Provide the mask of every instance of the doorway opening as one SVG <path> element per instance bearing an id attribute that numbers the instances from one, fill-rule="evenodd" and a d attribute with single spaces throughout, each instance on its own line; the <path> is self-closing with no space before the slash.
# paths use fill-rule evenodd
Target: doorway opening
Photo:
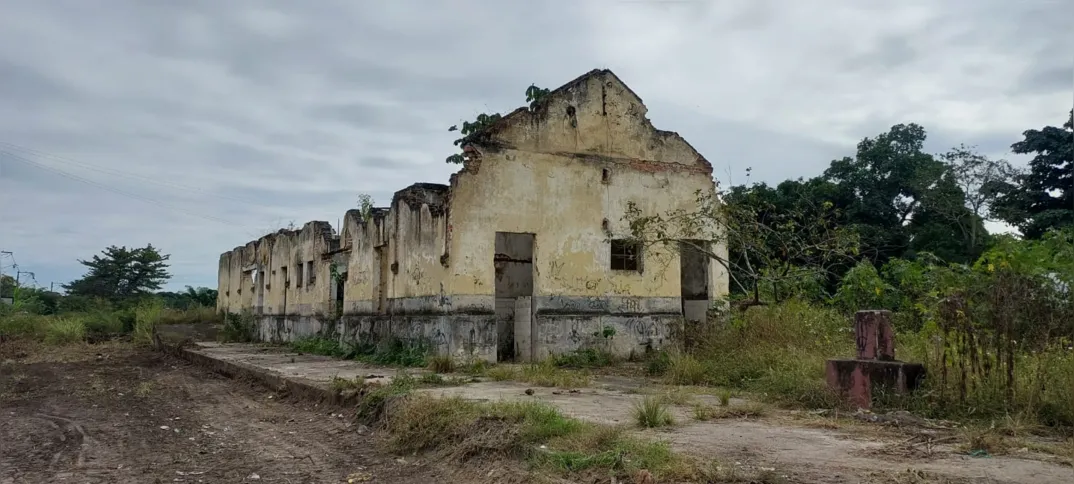
<path id="1" fill-rule="evenodd" d="M 334 291 L 334 304 L 333 308 L 335 317 L 337 318 L 342 317 L 344 306 L 345 285 L 348 276 L 348 272 L 340 272 L 336 278 L 333 289 Z"/>
<path id="2" fill-rule="evenodd" d="M 707 254 L 702 251 L 710 246 L 708 242 L 699 240 L 688 240 L 679 242 L 680 256 L 680 279 L 683 317 L 689 321 L 706 321 L 709 302 L 709 293 L 708 280 L 710 259 Z"/>
<path id="3" fill-rule="evenodd" d="M 378 283 L 376 287 L 376 296 L 377 312 L 380 314 L 387 314 L 388 310 L 387 305 L 387 299 L 388 287 L 390 264 L 389 265 L 387 246 L 383 245 L 374 248 L 378 259 Z"/>
<path id="4" fill-rule="evenodd" d="M 517 355 L 525 357 L 531 353 L 532 309 L 516 310 L 520 307 L 532 308 L 531 299 L 533 295 L 533 256 L 535 235 L 531 233 L 496 232 L 493 262 L 495 273 L 495 287 L 497 330 L 497 361 L 514 361 Z"/>

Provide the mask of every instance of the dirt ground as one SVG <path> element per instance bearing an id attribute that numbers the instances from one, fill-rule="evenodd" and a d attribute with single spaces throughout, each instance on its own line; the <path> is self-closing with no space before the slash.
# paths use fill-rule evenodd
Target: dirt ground
<path id="1" fill-rule="evenodd" d="M 101 483 L 237 483 L 241 482 L 294 483 L 372 482 L 385 483 L 424 483 L 446 478 L 451 482 L 474 482 L 471 478 L 433 463 L 388 455 L 379 450 L 369 436 L 334 409 L 287 401 L 251 384 L 225 379 L 165 355 L 120 344 L 84 346 L 43 354 L 36 349 L 14 347 L 10 342 L 0 344 L 0 484 L 54 482 Z M 480 480 L 497 480 L 483 469 Z"/>

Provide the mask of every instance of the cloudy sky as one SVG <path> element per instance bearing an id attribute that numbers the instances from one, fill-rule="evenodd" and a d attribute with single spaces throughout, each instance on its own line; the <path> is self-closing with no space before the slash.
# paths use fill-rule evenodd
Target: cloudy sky
<path id="1" fill-rule="evenodd" d="M 553 88 L 593 68 L 611 68 L 645 100 L 655 126 L 683 134 L 712 162 L 721 181 L 744 182 L 744 168 L 753 167 L 753 179 L 772 182 L 820 173 L 832 159 L 853 154 L 855 142 L 903 122 L 920 122 L 930 133 L 929 149 L 938 152 L 964 141 L 1001 158 L 1026 129 L 1061 124 L 1074 101 L 1074 8 L 1067 0 L 810 0 L 665 1 L 619 0 L 479 1 L 269 0 L 0 0 L 0 245 L 42 285 L 68 281 L 83 274 L 76 258 L 88 258 L 109 244 L 136 246 L 152 243 L 172 256 L 172 287 L 215 285 L 218 254 L 290 221 L 337 220 L 364 192 L 385 203 L 394 191 L 416 181 L 445 182 L 455 167 L 442 161 L 454 150 L 447 127 L 482 112 L 507 111 L 524 103 L 524 89 L 532 83 Z"/>

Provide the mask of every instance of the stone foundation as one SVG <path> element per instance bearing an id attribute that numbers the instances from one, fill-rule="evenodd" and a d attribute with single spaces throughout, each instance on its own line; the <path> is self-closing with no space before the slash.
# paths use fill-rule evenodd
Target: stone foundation
<path id="1" fill-rule="evenodd" d="M 450 355 L 460 361 L 533 361 L 586 348 L 599 348 L 624 358 L 665 348 L 682 338 L 683 324 L 680 298 L 598 297 L 570 297 L 556 296 L 532 298 L 535 308 L 530 307 L 530 297 L 496 299 L 492 297 L 473 296 L 457 297 L 444 296 L 423 298 L 402 298 L 389 302 L 394 314 L 389 315 L 355 310 L 369 308 L 353 304 L 339 321 L 324 321 L 322 315 L 263 316 L 259 318 L 257 337 L 261 342 L 286 343 L 313 336 L 336 338 L 347 344 L 375 344 L 395 339 L 428 343 L 433 354 Z M 525 300 L 523 313 L 516 314 L 514 304 Z"/>

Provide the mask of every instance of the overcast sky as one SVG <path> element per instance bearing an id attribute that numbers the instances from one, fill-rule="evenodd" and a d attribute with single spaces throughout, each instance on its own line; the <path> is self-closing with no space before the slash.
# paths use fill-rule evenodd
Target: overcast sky
<path id="1" fill-rule="evenodd" d="M 1002 158 L 1024 130 L 1062 124 L 1074 100 L 1074 8 L 1068 0 L 778 1 L 773 0 L 707 1 L 575 0 L 539 1 L 209 0 L 0 0 L 0 245 L 43 286 L 78 278 L 84 271 L 75 259 L 88 258 L 108 245 L 154 245 L 172 256 L 172 287 L 215 286 L 218 255 L 272 229 L 313 220 L 336 222 L 364 191 L 383 204 L 393 192 L 417 181 L 445 183 L 456 166 L 443 163 L 453 148 L 447 127 L 482 112 L 507 111 L 524 103 L 524 89 L 532 83 L 552 89 L 593 68 L 611 68 L 644 99 L 656 127 L 679 132 L 711 161 L 721 182 L 743 183 L 745 167 L 753 167 L 753 180 L 773 182 L 820 173 L 832 159 L 853 154 L 855 142 L 903 122 L 921 123 L 930 133 L 929 149 L 936 153 L 964 141 Z M 8 274 L 11 258 L 1 259 Z"/>

